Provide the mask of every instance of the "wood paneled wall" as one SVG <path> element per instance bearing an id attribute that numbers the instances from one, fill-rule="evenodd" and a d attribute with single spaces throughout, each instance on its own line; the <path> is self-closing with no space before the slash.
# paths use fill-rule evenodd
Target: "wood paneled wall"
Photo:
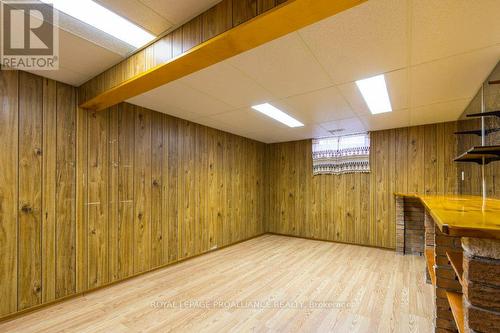
<path id="1" fill-rule="evenodd" d="M 458 176 L 460 193 L 476 195 L 482 195 L 482 185 L 481 166 L 474 163 L 458 163 Z M 486 111 L 500 110 L 500 85 L 488 85 L 488 80 L 496 80 L 500 79 L 500 62 L 484 83 L 485 107 Z M 476 130 L 481 129 L 481 122 L 480 118 L 465 118 L 465 114 L 477 113 L 481 112 L 481 93 L 479 90 L 464 112 L 458 126 L 460 130 Z M 485 166 L 485 173 L 487 196 L 493 198 L 500 198 L 500 162 L 496 161 Z M 458 154 L 466 151 L 472 147 L 481 145 L 481 137 L 474 135 L 461 135 L 457 137 L 458 139 Z M 500 118 L 496 117 L 487 117 L 485 120 L 485 128 L 488 129 L 500 128 Z M 500 145 L 500 132 L 495 132 L 486 137 L 485 145 Z M 464 179 L 462 182 L 462 171 L 464 174 Z"/>
<path id="2" fill-rule="evenodd" d="M 23 72 L 1 70 L 0 75 L 0 157 L 0 254 L 0 317 L 111 283 L 143 272 L 264 233 L 265 201 L 264 167 L 265 149 L 264 144 L 128 104 L 121 104 L 101 112 L 92 113 L 76 108 L 76 88 Z"/>
<path id="3" fill-rule="evenodd" d="M 129 79 L 166 62 L 198 45 L 251 19 L 287 1 L 285 0 L 222 0 L 210 9 L 189 21 L 156 42 L 136 53 L 82 85 L 79 89 L 79 101 L 82 103 L 124 82 Z"/>
<path id="4" fill-rule="evenodd" d="M 371 173 L 336 176 L 312 176 L 311 144 L 310 140 L 267 145 L 128 104 L 121 104 L 101 112 L 90 112 L 77 108 L 77 94 L 75 88 L 27 73 L 14 71 L 0 71 L 0 154 L 3 158 L 0 171 L 0 317 L 102 286 L 146 271 L 249 238 L 267 231 L 290 235 L 388 248 L 395 248 L 395 212 L 393 192 L 440 194 L 475 194 L 473 188 L 459 184 L 459 169 L 453 161 L 461 144 L 453 134 L 460 125 L 456 122 L 372 132 Z M 495 185 L 499 171 L 490 171 Z"/>
<path id="5" fill-rule="evenodd" d="M 269 181 L 269 209 L 268 230 L 275 233 L 388 248 L 395 248 L 395 209 L 394 192 L 437 194 L 452 194 L 457 193 L 456 166 L 453 160 L 456 154 L 456 144 L 453 133 L 456 129 L 456 122 L 372 132 L 371 137 L 371 174 L 326 175 L 312 176 L 311 140 L 268 145 Z"/>

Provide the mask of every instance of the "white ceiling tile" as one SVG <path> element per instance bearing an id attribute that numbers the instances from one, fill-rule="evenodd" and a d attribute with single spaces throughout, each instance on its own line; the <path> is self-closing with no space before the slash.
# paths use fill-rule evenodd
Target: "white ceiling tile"
<path id="1" fill-rule="evenodd" d="M 169 21 L 139 0 L 95 0 L 105 7 L 150 32 L 158 36 L 173 26 Z"/>
<path id="2" fill-rule="evenodd" d="M 122 60 L 123 58 L 119 55 L 80 37 L 60 29 L 59 34 L 60 45 L 59 52 L 60 66 L 69 69 L 73 72 L 77 73 L 81 73 L 81 77 L 77 85 L 81 84 L 92 78 Z"/>
<path id="3" fill-rule="evenodd" d="M 291 141 L 308 139 L 325 137 L 332 136 L 329 132 L 322 127 L 318 125 L 308 125 L 303 127 L 290 129 L 285 133 L 282 134 L 280 141 Z"/>
<path id="4" fill-rule="evenodd" d="M 129 100 L 129 102 L 218 129 L 267 143 L 306 139 L 333 135 L 327 131 L 343 128 L 342 134 L 371 130 L 377 130 L 445 121 L 457 118 L 500 58 L 500 45 L 484 47 L 498 42 L 498 23 L 493 18 L 498 10 L 496 1 L 443 0 L 439 2 L 427 0 L 371 0 L 352 9 L 208 68 Z M 47 72 L 41 74 L 76 86 L 121 60 L 116 47 L 114 53 L 64 31 L 62 35 L 61 71 Z M 122 3 L 115 0 L 101 0 L 121 7 L 124 12 L 138 5 L 133 1 L 140 1 L 167 20 L 176 16 L 174 23 L 184 22 L 219 1 L 127 0 Z M 371 115 L 354 81 L 385 72 L 393 113 Z M 251 109 L 250 105 L 269 102 L 304 123 L 305 127 L 292 129 Z M 437 60 L 410 67 L 410 44 L 413 51 L 413 61 Z M 406 20 L 412 17 L 416 20 L 411 24 Z M 137 13 L 141 20 L 147 14 Z M 161 24 L 160 19 L 152 25 Z M 411 31 L 412 43 L 408 40 Z"/>
<path id="5" fill-rule="evenodd" d="M 126 101 L 126 102 L 146 108 L 155 111 L 173 116 L 179 118 L 190 121 L 197 122 L 201 117 L 200 115 L 186 111 L 186 110 L 181 109 L 171 106 L 165 105 L 160 101 L 153 97 L 145 98 L 144 99 L 142 95 Z"/>
<path id="6" fill-rule="evenodd" d="M 395 111 L 392 112 L 373 115 L 360 116 L 361 119 L 365 126 L 368 131 L 382 130 L 387 129 L 397 128 L 410 126 L 410 111 L 407 109 L 403 110 Z"/>
<path id="7" fill-rule="evenodd" d="M 203 12 L 219 2 L 221 0 L 140 0 L 146 5 L 161 15 L 169 21 L 176 25 L 181 24 Z"/>
<path id="8" fill-rule="evenodd" d="M 300 30 L 299 33 L 325 69 L 336 84 L 353 81 L 405 67 L 408 59 L 407 12 L 407 1 L 395 0 L 371 0 L 349 10 Z"/>
<path id="9" fill-rule="evenodd" d="M 235 129 L 234 127 L 230 125 L 219 119 L 214 119 L 210 117 L 202 117 L 196 119 L 195 122 L 202 125 L 206 126 L 223 131 L 234 134 L 244 136 L 247 132 L 240 130 Z"/>
<path id="10" fill-rule="evenodd" d="M 273 99 L 272 94 L 240 71 L 225 62 L 222 62 L 190 75 L 183 78 L 180 81 L 196 89 L 214 97 L 236 108 L 240 108 L 263 103 Z"/>
<path id="11" fill-rule="evenodd" d="M 283 142 L 290 141 L 290 135 L 289 130 L 285 129 L 276 129 L 272 131 L 273 132 L 263 130 L 259 130 L 255 132 L 250 133 L 244 136 L 261 142 L 262 142 L 270 144 L 271 143 Z"/>
<path id="12" fill-rule="evenodd" d="M 58 22 L 60 41 L 60 48 L 64 47 L 64 40 L 60 38 L 62 33 L 69 33 L 83 40 L 92 42 L 94 44 L 99 47 L 120 55 L 120 56 L 125 57 L 129 55 L 137 49 L 135 47 L 93 26 L 79 20 L 65 13 L 58 11 Z"/>
<path id="13" fill-rule="evenodd" d="M 168 110 L 171 108 L 180 110 L 184 110 L 190 113 L 199 115 L 201 117 L 226 112 L 232 109 L 232 107 L 216 99 L 177 81 L 175 81 L 128 100 L 131 103 L 145 107 L 151 108 L 158 111 L 169 114 Z"/>
<path id="14" fill-rule="evenodd" d="M 247 133 L 256 131 L 261 130 L 273 131 L 276 129 L 285 129 L 289 128 L 285 125 L 250 108 L 245 108 L 238 110 L 216 115 L 211 116 L 210 118 L 217 121 L 220 121 L 231 126 L 235 130 Z"/>
<path id="15" fill-rule="evenodd" d="M 477 91 L 497 63 L 500 57 L 500 46 L 496 46 L 469 53 L 459 55 L 416 66 L 411 68 L 411 107 L 431 104 L 453 100 L 471 98 Z"/>
<path id="16" fill-rule="evenodd" d="M 500 0 L 482 0 L 478 1 L 464 0 L 413 0 L 412 5 L 412 65 L 485 47 L 500 43 L 500 21 L 498 17 L 500 10 Z"/>
<path id="17" fill-rule="evenodd" d="M 410 112 L 410 125 L 412 126 L 444 122 L 450 121 L 454 121 L 458 119 L 469 103 L 469 99 L 463 99 L 459 100 L 447 102 L 412 108 Z"/>
<path id="18" fill-rule="evenodd" d="M 354 115 L 352 110 L 336 87 L 331 87 L 316 91 L 290 97 L 280 101 L 286 105 L 289 114 L 300 119 L 301 122 L 308 124 L 313 124 L 332 120 L 349 118 Z"/>
<path id="19" fill-rule="evenodd" d="M 279 98 L 290 96 L 327 87 L 332 84 L 328 76 L 308 50 L 296 32 L 283 37 L 241 54 L 228 60 L 234 66 L 246 74 Z"/>
<path id="20" fill-rule="evenodd" d="M 408 83 L 409 81 L 407 68 L 401 70 L 385 73 L 386 83 L 391 103 L 393 110 L 400 110 L 408 107 Z M 355 82 L 349 82 L 351 83 L 342 84 L 338 86 L 341 93 L 349 103 L 355 113 L 361 115 L 370 115 L 371 113 L 366 104 Z"/>
<path id="21" fill-rule="evenodd" d="M 41 76 L 57 81 L 65 83 L 74 86 L 79 86 L 87 80 L 87 75 L 80 73 L 75 72 L 70 69 L 60 66 L 58 70 L 48 70 L 28 71 L 28 72 Z"/>
<path id="22" fill-rule="evenodd" d="M 333 121 L 327 122 L 320 124 L 325 130 L 330 131 L 336 131 L 333 133 L 328 132 L 332 135 L 340 135 L 356 133 L 366 131 L 366 126 L 357 116 L 352 118 L 344 119 Z"/>

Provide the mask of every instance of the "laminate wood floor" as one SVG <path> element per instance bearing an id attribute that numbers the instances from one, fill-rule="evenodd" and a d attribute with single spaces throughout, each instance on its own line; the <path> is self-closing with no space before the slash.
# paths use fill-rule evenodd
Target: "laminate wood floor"
<path id="1" fill-rule="evenodd" d="M 266 235 L 159 270 L 135 278 L 0 324 L 0 332 L 235 332 L 432 332 L 432 287 L 425 284 L 424 272 L 425 264 L 423 257 L 398 255 L 392 251 L 273 235 Z"/>

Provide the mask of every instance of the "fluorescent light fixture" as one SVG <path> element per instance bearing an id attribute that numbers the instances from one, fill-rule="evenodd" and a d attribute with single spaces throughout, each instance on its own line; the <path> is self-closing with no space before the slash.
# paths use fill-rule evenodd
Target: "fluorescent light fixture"
<path id="1" fill-rule="evenodd" d="M 141 47 L 153 40 L 155 36 L 113 12 L 91 0 L 40 0 L 48 4 L 53 4 L 54 8 L 98 29 L 123 41 L 137 48 Z"/>
<path id="2" fill-rule="evenodd" d="M 392 108 L 386 84 L 384 75 L 380 75 L 361 80 L 355 81 L 362 95 L 372 114 L 378 114 L 392 111 Z"/>
<path id="3" fill-rule="evenodd" d="M 302 123 L 268 103 L 252 106 L 253 109 L 262 113 L 286 125 L 290 127 L 301 127 L 305 125 Z"/>

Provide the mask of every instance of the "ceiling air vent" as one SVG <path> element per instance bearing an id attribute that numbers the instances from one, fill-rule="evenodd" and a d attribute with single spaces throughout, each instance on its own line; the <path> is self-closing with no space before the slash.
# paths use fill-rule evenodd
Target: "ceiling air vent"
<path id="1" fill-rule="evenodd" d="M 340 129 L 329 130 L 328 132 L 333 135 L 336 135 L 346 130 L 342 128 L 338 128 Z"/>

